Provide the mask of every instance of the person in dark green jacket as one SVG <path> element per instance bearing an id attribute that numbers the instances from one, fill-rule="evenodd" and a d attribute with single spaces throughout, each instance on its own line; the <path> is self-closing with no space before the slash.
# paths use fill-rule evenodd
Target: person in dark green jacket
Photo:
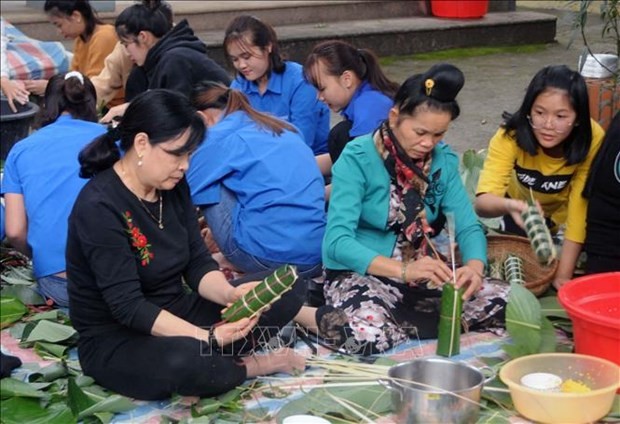
<path id="1" fill-rule="evenodd" d="M 348 144 L 333 169 L 333 190 L 329 206 L 327 227 L 323 245 L 323 262 L 327 270 L 324 290 L 327 306 L 319 309 L 317 320 L 322 333 L 338 333 L 337 342 L 345 343 L 347 350 L 365 354 L 383 351 L 412 337 L 433 338 L 437 336 L 441 285 L 453 281 L 464 290 L 463 298 L 469 300 L 464 308 L 464 319 L 470 329 L 496 327 L 502 325 L 507 288 L 482 281 L 486 260 L 486 239 L 460 178 L 457 158 L 448 145 L 440 143 L 452 120 L 458 116 L 460 111 L 455 98 L 464 83 L 464 76 L 458 68 L 448 64 L 438 64 L 423 74 L 415 75 L 406 80 L 400 88 L 388 118 L 374 133 L 357 138 Z M 454 217 L 456 237 L 463 263 L 454 273 L 430 242 L 431 225 L 441 213 Z"/>

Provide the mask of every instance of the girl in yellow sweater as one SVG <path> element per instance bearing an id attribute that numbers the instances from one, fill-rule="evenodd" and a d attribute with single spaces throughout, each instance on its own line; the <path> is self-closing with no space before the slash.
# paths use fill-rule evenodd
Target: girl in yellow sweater
<path id="1" fill-rule="evenodd" d="M 521 214 L 526 208 L 531 189 L 551 230 L 556 232 L 560 225 L 566 224 L 559 267 L 553 283 L 557 289 L 571 278 L 585 238 L 585 219 L 587 202 L 582 195 L 584 186 L 592 160 L 600 146 L 604 132 L 598 124 L 590 119 L 587 90 L 583 76 L 563 65 L 545 67 L 536 74 L 530 83 L 520 108 L 512 115 L 507 116 L 507 120 L 492 138 L 477 188 L 476 211 L 482 217 L 503 217 L 504 230 L 525 236 Z"/>
<path id="2" fill-rule="evenodd" d="M 67 39 L 74 39 L 73 52 L 73 58 L 70 67 L 72 71 L 77 71 L 90 78 L 97 76 L 103 68 L 105 59 L 114 49 L 118 39 L 113 25 L 103 23 L 98 17 L 89 0 L 45 0 L 44 9 L 50 22 L 57 27 L 62 36 Z M 47 80 L 34 80 L 26 82 L 26 87 L 32 94 L 43 95 L 47 84 Z M 117 94 L 117 99 L 112 99 L 111 104 L 117 104 L 123 99 L 124 93 L 122 89 Z"/>

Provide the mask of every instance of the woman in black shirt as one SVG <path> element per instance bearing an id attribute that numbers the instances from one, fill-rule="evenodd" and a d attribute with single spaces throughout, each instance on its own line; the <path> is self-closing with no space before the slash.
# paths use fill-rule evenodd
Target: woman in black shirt
<path id="1" fill-rule="evenodd" d="M 175 393 L 183 395 L 212 396 L 232 389 L 249 377 L 276 372 L 288 372 L 304 366 L 304 359 L 287 348 L 264 355 L 239 357 L 273 335 L 265 329 L 277 329 L 297 315 L 304 301 L 304 284 L 297 284 L 270 310 L 257 319 L 243 319 L 239 322 L 212 326 L 221 320 L 221 310 L 258 283 L 230 284 L 210 256 L 200 235 L 196 212 L 191 202 L 185 175 L 190 154 L 203 139 L 205 131 L 202 121 L 183 95 L 167 90 L 152 90 L 135 97 L 117 128 L 96 139 L 80 153 L 81 176 L 91 179 L 80 193 L 70 217 L 67 250 L 67 268 L 71 320 L 80 336 L 78 348 L 80 362 L 84 371 L 102 385 L 121 394 L 141 399 L 163 399 Z M 116 143 L 119 138 L 122 157 Z"/>
<path id="2" fill-rule="evenodd" d="M 587 253 L 586 274 L 620 271 L 620 221 L 620 112 L 617 112 L 607 131 L 597 155 L 593 161 L 584 191 L 584 197 L 589 198 L 586 220 L 586 236 L 583 249 Z"/>

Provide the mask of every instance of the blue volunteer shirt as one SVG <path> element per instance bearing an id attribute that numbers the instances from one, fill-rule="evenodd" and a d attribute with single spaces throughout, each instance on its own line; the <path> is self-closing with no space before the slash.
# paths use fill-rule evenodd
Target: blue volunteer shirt
<path id="1" fill-rule="evenodd" d="M 73 118 L 69 115 L 61 115 L 55 122 L 36 131 L 13 146 L 10 151 L 5 164 L 2 185 L 2 194 L 13 193 L 23 195 L 28 223 L 27 240 L 33 255 L 33 269 L 35 277 L 40 278 L 66 270 L 65 251 L 69 215 L 78 194 L 88 180 L 79 177 L 78 153 L 92 140 L 105 132 L 106 128 L 102 125 Z"/>
<path id="2" fill-rule="evenodd" d="M 216 125 L 209 128 L 204 142 L 191 157 L 187 178 L 194 205 L 203 206 L 219 203 L 221 185 L 235 193 L 238 202 L 233 213 L 234 240 L 245 252 L 265 260 L 301 264 L 314 264 L 320 262 L 322 241 L 326 219 L 324 207 L 324 183 L 312 152 L 302 140 L 300 135 L 286 130 L 279 136 L 258 126 L 245 112 L 238 111 L 223 117 Z"/>
<path id="3" fill-rule="evenodd" d="M 341 115 L 347 120 L 352 122 L 352 126 L 349 132 L 350 137 L 356 137 L 373 132 L 388 116 L 389 111 L 393 104 L 393 100 L 381 92 L 376 90 L 365 80 L 357 89 L 347 107 L 341 111 Z"/>
<path id="4" fill-rule="evenodd" d="M 306 143 L 316 155 L 327 152 L 327 140 L 330 122 L 330 114 L 326 105 L 318 100 L 316 89 L 305 80 L 302 66 L 294 62 L 286 61 L 284 73 L 280 74 L 274 72 L 270 74 L 266 91 L 261 95 L 258 90 L 258 85 L 254 82 L 239 76 L 231 83 L 231 88 L 242 91 L 248 98 L 252 106 L 259 111 L 269 113 L 292 124 L 299 129 Z"/>

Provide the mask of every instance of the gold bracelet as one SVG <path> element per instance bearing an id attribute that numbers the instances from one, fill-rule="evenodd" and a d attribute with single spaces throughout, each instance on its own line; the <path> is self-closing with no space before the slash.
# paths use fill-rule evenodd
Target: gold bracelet
<path id="1" fill-rule="evenodd" d="M 406 274 L 408 263 L 409 262 L 402 262 L 401 271 L 401 279 L 403 283 L 407 283 Z"/>

